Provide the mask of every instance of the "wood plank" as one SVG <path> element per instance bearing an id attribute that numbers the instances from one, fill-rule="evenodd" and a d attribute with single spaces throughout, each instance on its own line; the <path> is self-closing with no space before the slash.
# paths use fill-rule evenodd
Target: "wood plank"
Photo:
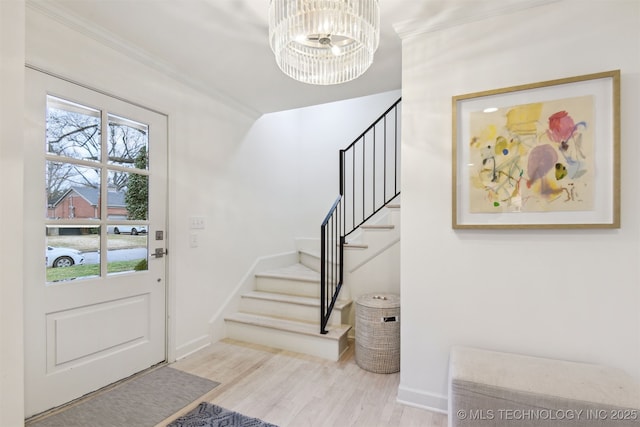
<path id="1" fill-rule="evenodd" d="M 337 363 L 311 356 L 225 339 L 182 360 L 174 363 L 172 367 L 222 383 L 201 399 L 218 405 L 283 427 L 292 426 L 367 426 L 405 426 L 446 427 L 447 423 L 446 415 L 400 404 L 395 400 L 401 374 L 376 374 L 363 370 L 354 362 L 353 345 Z M 170 421 L 194 408 L 201 401 L 197 401 L 157 426 L 164 426 Z"/>

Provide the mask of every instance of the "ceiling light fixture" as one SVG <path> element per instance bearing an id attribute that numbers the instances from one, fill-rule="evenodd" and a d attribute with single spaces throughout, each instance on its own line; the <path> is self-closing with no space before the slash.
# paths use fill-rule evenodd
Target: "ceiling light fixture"
<path id="1" fill-rule="evenodd" d="M 269 40 L 278 65 L 283 72 L 294 79 L 306 83 L 320 85 L 340 84 L 355 79 L 364 73 L 372 63 L 374 55 L 379 43 L 379 0 L 270 0 L 269 13 Z"/>

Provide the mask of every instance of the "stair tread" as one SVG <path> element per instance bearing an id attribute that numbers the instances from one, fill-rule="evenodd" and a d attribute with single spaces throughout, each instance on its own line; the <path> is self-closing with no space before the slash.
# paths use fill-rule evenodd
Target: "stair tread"
<path id="1" fill-rule="evenodd" d="M 378 229 L 383 230 L 394 229 L 396 225 L 390 224 L 372 224 L 368 225 L 364 223 L 361 227 L 364 229 L 371 229 L 375 230 Z"/>
<path id="2" fill-rule="evenodd" d="M 297 263 L 290 266 L 262 272 L 256 274 L 256 277 L 266 277 L 283 279 L 304 281 L 307 282 L 320 282 L 320 273 L 300 263 Z"/>
<path id="3" fill-rule="evenodd" d="M 351 329 L 351 325 L 327 326 L 328 334 L 320 334 L 318 324 L 274 317 L 241 312 L 237 312 L 224 318 L 227 321 L 231 321 L 259 326 L 307 335 L 315 336 L 319 338 L 334 340 L 338 340 Z"/>
<path id="4" fill-rule="evenodd" d="M 243 298 L 250 298 L 290 303 L 294 304 L 318 307 L 320 306 L 320 301 L 318 298 L 287 294 L 270 292 L 256 291 L 251 291 L 242 295 Z M 334 309 L 342 309 L 352 304 L 352 300 L 339 300 L 334 304 Z"/>
<path id="5" fill-rule="evenodd" d="M 369 245 L 365 244 L 358 243 L 352 242 L 346 242 L 344 246 L 345 248 L 362 249 L 367 249 Z"/>

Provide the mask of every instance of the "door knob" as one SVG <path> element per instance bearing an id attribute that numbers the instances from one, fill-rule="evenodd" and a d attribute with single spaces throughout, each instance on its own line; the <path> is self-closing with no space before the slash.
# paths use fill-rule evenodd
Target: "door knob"
<path id="1" fill-rule="evenodd" d="M 153 256 L 157 258 L 161 258 L 166 254 L 168 254 L 168 250 L 166 250 L 163 248 L 156 248 L 154 252 L 150 254 Z"/>

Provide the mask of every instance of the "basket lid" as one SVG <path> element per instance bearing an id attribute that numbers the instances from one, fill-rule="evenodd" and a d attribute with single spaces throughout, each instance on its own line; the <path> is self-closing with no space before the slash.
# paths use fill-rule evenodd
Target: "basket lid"
<path id="1" fill-rule="evenodd" d="M 368 307 L 373 308 L 395 308 L 400 307 L 400 300 L 399 296 L 394 294 L 380 293 L 372 293 L 363 295 L 357 298 L 357 304 Z"/>

